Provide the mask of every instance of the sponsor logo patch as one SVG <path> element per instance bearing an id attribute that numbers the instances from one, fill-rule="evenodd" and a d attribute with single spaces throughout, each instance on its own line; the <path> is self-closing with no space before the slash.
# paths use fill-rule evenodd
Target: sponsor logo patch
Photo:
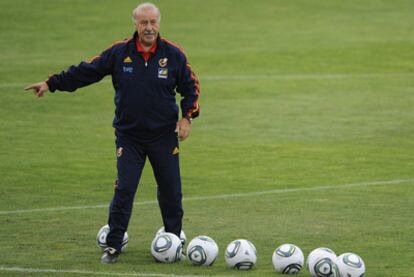
<path id="1" fill-rule="evenodd" d="M 177 147 L 175 147 L 172 153 L 174 155 L 178 154 L 179 152 L 179 148 Z"/>
<path id="2" fill-rule="evenodd" d="M 122 61 L 125 63 L 132 63 L 132 59 L 128 56 L 129 57 L 127 57 Z"/>
<path id="3" fill-rule="evenodd" d="M 124 66 L 123 68 L 123 72 L 126 73 L 133 73 L 133 67 L 128 66 Z"/>
<path id="4" fill-rule="evenodd" d="M 158 68 L 158 78 L 167 79 L 168 77 L 168 69 L 166 68 Z"/>

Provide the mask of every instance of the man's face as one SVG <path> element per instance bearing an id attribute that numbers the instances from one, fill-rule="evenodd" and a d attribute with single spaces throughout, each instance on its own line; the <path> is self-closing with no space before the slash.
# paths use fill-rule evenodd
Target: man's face
<path id="1" fill-rule="evenodd" d="M 145 46 L 152 46 L 156 41 L 159 31 L 160 24 L 159 23 L 159 15 L 156 9 L 144 9 L 138 12 L 135 16 L 135 21 L 136 21 L 135 25 L 140 39 L 140 43 Z"/>

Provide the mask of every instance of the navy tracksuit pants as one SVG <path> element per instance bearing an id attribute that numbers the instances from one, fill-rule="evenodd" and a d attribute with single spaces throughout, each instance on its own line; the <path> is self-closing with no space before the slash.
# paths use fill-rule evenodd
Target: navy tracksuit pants
<path id="1" fill-rule="evenodd" d="M 177 134 L 173 131 L 169 131 L 159 135 L 153 140 L 140 141 L 126 136 L 117 135 L 116 141 L 117 151 L 117 165 L 118 177 L 113 198 L 109 208 L 109 216 L 108 223 L 110 227 L 110 231 L 107 237 L 107 245 L 120 251 L 124 234 L 127 230 L 133 206 L 134 198 L 147 156 L 151 164 L 157 184 L 157 195 L 165 230 L 179 236 L 182 228 L 182 216 L 183 218 L 181 183 L 179 163 L 178 146 L 179 148 Z"/>

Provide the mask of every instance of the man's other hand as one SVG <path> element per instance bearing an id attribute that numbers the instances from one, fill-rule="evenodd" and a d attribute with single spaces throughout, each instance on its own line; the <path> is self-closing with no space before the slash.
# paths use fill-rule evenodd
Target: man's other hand
<path id="1" fill-rule="evenodd" d="M 181 118 L 178 122 L 177 124 L 177 128 L 176 130 L 178 134 L 178 138 L 182 141 L 186 139 L 189 135 L 191 131 L 191 124 L 189 120 L 185 118 Z"/>

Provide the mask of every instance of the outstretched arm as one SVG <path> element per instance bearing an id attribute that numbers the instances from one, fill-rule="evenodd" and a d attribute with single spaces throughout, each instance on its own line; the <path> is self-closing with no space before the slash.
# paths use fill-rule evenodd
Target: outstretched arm
<path id="1" fill-rule="evenodd" d="M 113 60 L 110 47 L 100 55 L 95 57 L 90 62 L 82 62 L 76 66 L 74 65 L 69 67 L 66 71 L 62 71 L 61 73 L 50 76 L 49 79 L 43 82 L 35 83 L 26 87 L 25 90 L 33 90 L 34 94 L 39 97 L 42 97 L 47 90 L 53 92 L 56 90 L 72 92 L 79 88 L 86 86 L 99 81 L 106 75 L 111 74 Z"/>

